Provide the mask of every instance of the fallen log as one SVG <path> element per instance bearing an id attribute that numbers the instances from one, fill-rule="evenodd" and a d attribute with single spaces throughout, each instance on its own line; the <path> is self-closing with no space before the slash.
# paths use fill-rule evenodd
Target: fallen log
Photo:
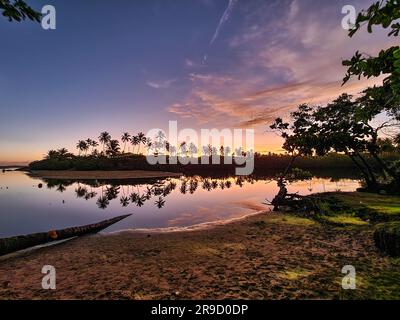
<path id="1" fill-rule="evenodd" d="M 75 227 L 59 230 L 52 230 L 48 232 L 38 233 L 33 234 L 0 239 L 0 256 L 39 245 L 45 244 L 50 242 L 68 239 L 74 237 L 97 233 L 118 222 L 130 216 L 130 214 L 117 217 L 97 223 L 83 226 Z"/>

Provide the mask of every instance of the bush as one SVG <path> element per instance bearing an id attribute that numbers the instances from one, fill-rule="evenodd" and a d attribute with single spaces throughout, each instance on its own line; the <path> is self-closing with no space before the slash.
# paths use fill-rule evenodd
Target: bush
<path id="1" fill-rule="evenodd" d="M 66 160 L 50 159 L 46 159 L 44 160 L 32 162 L 29 166 L 31 170 L 68 170 L 72 168 L 73 166 L 72 161 L 67 159 Z"/>
<path id="2" fill-rule="evenodd" d="M 78 158 L 80 159 L 75 159 L 74 162 L 73 166 L 75 170 L 80 171 L 91 171 L 99 169 L 98 168 L 97 163 L 98 162 L 92 159 Z"/>
<path id="3" fill-rule="evenodd" d="M 380 224 L 377 228 L 374 234 L 374 239 L 376 247 L 382 252 L 390 256 L 400 256 L 400 222 L 389 222 L 391 223 Z"/>

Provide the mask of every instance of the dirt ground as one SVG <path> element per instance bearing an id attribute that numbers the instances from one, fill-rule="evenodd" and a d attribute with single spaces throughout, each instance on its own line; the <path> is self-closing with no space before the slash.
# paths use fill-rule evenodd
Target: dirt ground
<path id="1" fill-rule="evenodd" d="M 364 228 L 338 228 L 323 226 L 310 220 L 272 213 L 263 213 L 243 220 L 198 231 L 150 234 L 146 233 L 124 233 L 108 235 L 97 235 L 76 239 L 56 246 L 44 248 L 0 261 L 0 299 L 353 299 L 398 298 L 400 294 L 399 273 L 399 260 L 379 256 L 374 246 L 370 229 Z M 353 265 L 357 271 L 357 289 L 350 292 L 342 289 L 342 268 L 346 265 Z M 56 290 L 43 290 L 41 284 L 43 275 L 41 271 L 44 264 L 56 267 Z"/>

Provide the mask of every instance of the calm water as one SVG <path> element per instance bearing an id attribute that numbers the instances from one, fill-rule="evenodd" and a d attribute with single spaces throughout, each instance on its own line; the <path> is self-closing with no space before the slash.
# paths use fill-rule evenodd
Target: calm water
<path id="1" fill-rule="evenodd" d="M 265 199 L 272 200 L 277 191 L 275 181 L 229 178 L 231 179 L 206 179 L 198 177 L 182 177 L 178 179 L 164 179 L 148 181 L 129 181 L 119 185 L 105 181 L 78 182 L 66 181 L 46 181 L 31 178 L 22 172 L 11 171 L 0 174 L 0 237 L 33 233 L 93 223 L 124 214 L 132 213 L 133 215 L 107 229 L 108 232 L 126 229 L 136 229 L 186 227 L 204 223 L 242 217 L 255 212 L 268 209 L 263 203 Z M 310 181 L 292 183 L 288 191 L 306 194 L 328 191 L 353 191 L 360 185 L 357 181 L 348 179 L 336 181 L 315 178 Z"/>

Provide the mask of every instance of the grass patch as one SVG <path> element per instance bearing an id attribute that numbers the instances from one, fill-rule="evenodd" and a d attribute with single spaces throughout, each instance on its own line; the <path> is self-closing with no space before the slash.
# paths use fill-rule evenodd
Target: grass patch
<path id="1" fill-rule="evenodd" d="M 315 225 L 315 221 L 311 220 L 311 219 L 299 217 L 292 215 L 281 215 L 283 216 L 271 217 L 267 217 L 264 221 L 267 223 L 279 223 L 291 225 L 306 226 L 310 226 Z"/>
<path id="2" fill-rule="evenodd" d="M 340 299 L 357 299 L 380 300 L 400 300 L 400 280 L 400 265 L 399 260 L 391 259 L 391 265 L 385 266 L 380 270 L 372 271 L 374 270 L 366 270 L 357 272 L 356 279 L 356 290 L 341 290 L 340 295 Z"/>
<path id="3" fill-rule="evenodd" d="M 341 193 L 335 194 L 335 197 L 345 205 L 350 207 L 361 217 L 367 217 L 372 220 L 379 221 L 384 221 L 395 220 L 400 219 L 400 197 L 374 194 L 366 193 L 360 193 L 354 192 L 352 193 Z"/>
<path id="4" fill-rule="evenodd" d="M 299 268 L 295 268 L 297 269 L 289 270 L 285 271 L 280 274 L 280 277 L 285 279 L 293 281 L 298 280 L 302 278 L 308 277 L 311 273 L 310 271 L 303 269 Z"/>
<path id="5" fill-rule="evenodd" d="M 319 220 L 345 225 L 362 225 L 360 221 L 383 222 L 400 220 L 400 197 L 374 194 L 357 192 L 339 192 L 335 193 L 326 193 L 309 196 L 317 205 L 320 209 L 319 214 L 315 217 Z"/>
<path id="6" fill-rule="evenodd" d="M 376 206 L 372 205 L 368 207 L 372 208 L 371 209 L 375 210 L 384 214 L 391 215 L 400 215 L 400 206 L 398 205 L 394 205 Z"/>
<path id="7" fill-rule="evenodd" d="M 364 221 L 358 217 L 345 215 L 339 215 L 337 216 L 325 216 L 321 217 L 321 221 L 322 220 L 329 223 L 341 226 L 361 226 L 368 225 L 368 222 Z"/>

